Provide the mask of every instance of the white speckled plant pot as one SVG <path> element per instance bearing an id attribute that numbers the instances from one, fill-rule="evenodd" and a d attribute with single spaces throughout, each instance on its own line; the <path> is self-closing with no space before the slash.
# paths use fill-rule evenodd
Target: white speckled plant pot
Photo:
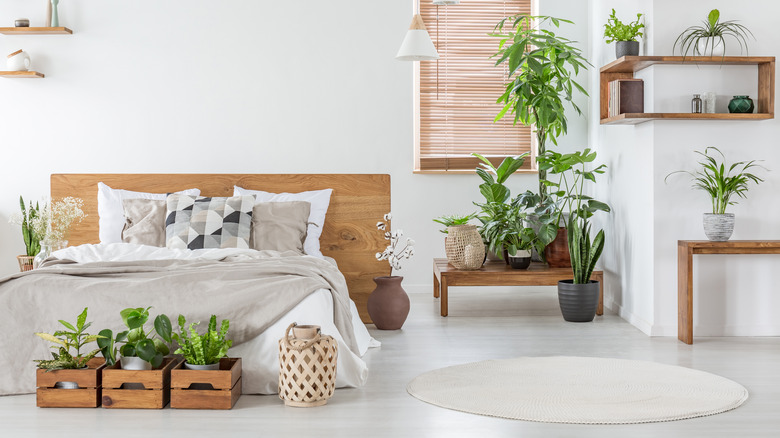
<path id="1" fill-rule="evenodd" d="M 734 229 L 735 217 L 733 213 L 718 214 L 710 213 L 703 213 L 703 224 L 705 233 L 708 239 L 712 241 L 728 241 L 732 234 Z"/>

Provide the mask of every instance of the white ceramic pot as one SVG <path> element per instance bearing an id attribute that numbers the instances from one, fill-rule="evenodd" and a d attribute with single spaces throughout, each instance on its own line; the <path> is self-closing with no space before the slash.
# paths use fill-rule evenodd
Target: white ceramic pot
<path id="1" fill-rule="evenodd" d="M 56 382 L 54 387 L 60 389 L 79 389 L 79 386 L 77 382 L 69 381 L 64 381 L 60 382 Z"/>
<path id="2" fill-rule="evenodd" d="M 186 369 L 195 370 L 219 370 L 220 366 L 219 362 L 215 363 L 216 364 L 201 365 L 191 364 L 185 361 L 184 365 Z"/>
<path id="3" fill-rule="evenodd" d="M 708 37 L 710 38 L 699 39 L 697 45 L 698 53 L 702 56 L 712 56 L 714 57 L 723 56 L 725 52 L 725 47 L 719 38 Z"/>
<path id="4" fill-rule="evenodd" d="M 28 71 L 31 67 L 31 62 L 30 57 L 25 51 L 19 50 L 7 56 L 7 69 L 10 71 Z"/>
<path id="5" fill-rule="evenodd" d="M 728 241 L 730 238 L 733 232 L 735 221 L 735 215 L 732 213 L 717 214 L 711 213 L 703 213 L 703 224 L 705 233 L 708 239 L 712 241 Z"/>
<path id="6" fill-rule="evenodd" d="M 151 363 L 148 362 L 138 357 L 120 357 L 121 368 L 124 370 L 151 370 L 152 368 Z"/>

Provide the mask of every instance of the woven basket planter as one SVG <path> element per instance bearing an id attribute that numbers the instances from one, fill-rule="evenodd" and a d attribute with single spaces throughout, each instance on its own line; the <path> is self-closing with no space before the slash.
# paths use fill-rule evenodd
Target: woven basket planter
<path id="1" fill-rule="evenodd" d="M 33 261 L 35 257 L 35 256 L 18 255 L 17 258 L 20 269 L 21 272 L 25 272 L 33 269 Z"/>
<path id="2" fill-rule="evenodd" d="M 289 332 L 298 324 L 294 323 L 288 327 L 284 337 L 279 340 L 279 348 L 280 371 L 279 380 L 279 396 L 287 406 L 300 407 L 312 407 L 324 405 L 333 394 L 335 389 L 336 368 L 338 352 L 336 340 L 330 336 L 320 334 L 318 326 L 313 337 L 306 339 L 291 337 Z"/>
<path id="3" fill-rule="evenodd" d="M 457 269 L 462 270 L 475 270 L 481 268 L 485 260 L 485 246 L 479 233 L 475 225 L 460 225 L 448 227 L 448 233 L 445 246 L 448 262 Z"/>

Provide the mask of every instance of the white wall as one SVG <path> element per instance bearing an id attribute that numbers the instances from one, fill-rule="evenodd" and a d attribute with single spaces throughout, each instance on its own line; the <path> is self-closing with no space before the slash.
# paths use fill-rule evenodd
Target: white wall
<path id="1" fill-rule="evenodd" d="M 473 211 L 472 200 L 479 200 L 476 175 L 413 175 L 412 127 L 412 64 L 393 59 L 412 17 L 412 1 L 381 2 L 357 0 L 278 2 L 246 0 L 219 2 L 202 0 L 170 1 L 139 0 L 122 2 L 70 0 L 60 3 L 61 24 L 75 30 L 73 36 L 0 36 L 1 55 L 23 48 L 32 55 L 34 67 L 48 76 L 42 80 L 0 79 L 0 151 L 0 274 L 15 271 L 15 255 L 24 252 L 19 228 L 6 223 L 9 215 L 17 210 L 19 194 L 34 200 L 48 194 L 49 174 L 78 172 L 353 173 L 391 173 L 394 223 L 418 242 L 416 258 L 401 271 L 408 290 L 431 290 L 430 258 L 444 256 L 443 239 L 432 217 Z M 566 26 L 571 38 L 587 41 L 586 10 L 586 1 L 547 1 L 541 12 L 575 19 L 581 26 Z M 45 2 L 3 0 L 0 4 L 0 23 L 12 23 L 16 17 L 29 17 L 34 25 L 41 25 Z M 586 138 L 587 123 L 571 116 L 571 135 L 561 143 L 580 146 Z M 509 181 L 514 194 L 536 187 L 535 175 L 518 175 Z"/>
<path id="2" fill-rule="evenodd" d="M 766 182 L 749 190 L 748 199 L 727 210 L 736 214 L 736 225 L 732 239 L 780 239 L 780 206 L 777 202 L 777 194 L 780 189 L 780 151 L 776 146 L 780 131 L 780 118 L 756 122 L 654 122 L 655 238 L 655 314 L 654 334 L 676 335 L 677 308 L 676 239 L 705 239 L 701 223 L 701 214 L 711 208 L 707 196 L 699 191 L 687 190 L 689 183 L 681 177 L 664 184 L 663 179 L 669 172 L 680 169 L 694 169 L 695 151 L 710 146 L 718 147 L 730 161 L 761 159 L 772 172 L 763 172 Z M 780 324 L 773 315 L 780 307 L 777 290 L 779 259 L 775 256 L 696 256 L 694 263 L 694 334 L 700 336 L 715 335 L 780 335 Z M 738 20 L 755 34 L 756 41 L 750 41 L 749 54 L 757 56 L 777 56 L 780 50 L 774 17 L 780 12 L 780 3 L 770 0 L 753 0 L 736 3 L 731 2 L 654 0 L 656 54 L 670 54 L 675 37 L 690 23 L 705 18 L 710 9 L 719 8 L 722 20 Z M 688 110 L 692 93 L 715 91 L 718 95 L 718 106 L 724 108 L 731 96 L 739 93 L 757 97 L 757 67 L 665 68 L 655 67 L 654 100 L 666 106 L 663 111 L 673 111 L 672 106 L 679 105 L 681 111 Z M 740 55 L 738 50 L 726 54 Z"/>
<path id="3" fill-rule="evenodd" d="M 601 126 L 599 119 L 599 99 L 592 99 L 590 107 L 590 143 L 598 153 L 599 162 L 608 165 L 608 170 L 596 186 L 596 198 L 608 202 L 613 210 L 609 215 L 597 215 L 598 223 L 604 228 L 606 239 L 605 249 L 601 261 L 605 274 L 605 305 L 649 335 L 654 318 L 653 251 L 653 205 L 653 128 L 651 124 L 632 126 Z M 643 13 L 646 26 L 646 37 L 640 46 L 640 55 L 649 52 L 652 30 L 652 9 L 645 0 L 625 1 L 591 0 L 591 27 L 592 31 L 591 50 L 593 62 L 598 68 L 616 59 L 614 44 L 607 45 L 603 37 L 603 26 L 612 9 L 623 19 L 634 18 L 637 13 Z M 599 90 L 599 75 L 594 73 L 591 77 L 590 84 L 594 94 Z M 652 81 L 650 77 L 644 77 L 648 90 Z"/>
<path id="4" fill-rule="evenodd" d="M 606 299 L 623 316 L 648 334 L 673 336 L 677 334 L 677 273 L 676 242 L 680 239 L 705 239 L 700 216 L 710 207 L 706 194 L 689 189 L 690 183 L 680 176 L 665 184 L 663 179 L 670 171 L 694 168 L 696 157 L 693 151 L 716 145 L 731 161 L 763 159 L 768 167 L 778 170 L 780 153 L 774 145 L 780 131 L 780 121 L 775 119 L 760 122 L 656 121 L 635 126 L 599 126 L 595 120 L 591 120 L 591 139 L 610 166 L 610 184 L 598 187 L 615 210 L 604 227 L 612 237 L 602 259 L 606 270 Z M 780 300 L 771 284 L 777 283 L 777 258 L 770 256 L 696 256 L 694 260 L 694 332 L 696 336 L 739 335 L 779 335 L 780 326 L 770 314 L 780 308 Z M 611 8 L 616 8 L 619 16 L 629 18 L 639 11 L 647 14 L 648 33 L 644 46 L 644 55 L 671 55 L 675 38 L 688 26 L 704 19 L 711 8 L 720 8 L 722 19 L 737 19 L 754 31 L 757 41 L 751 41 L 750 54 L 774 56 L 780 51 L 780 42 L 775 37 L 773 16 L 780 12 L 780 4 L 774 1 L 752 0 L 738 3 L 696 0 L 684 2 L 668 0 L 638 1 L 592 0 L 592 28 L 594 58 L 600 66 L 614 59 L 613 49 L 598 41 Z M 692 94 L 713 90 L 719 95 L 718 110 L 723 112 L 731 94 L 757 95 L 756 67 L 735 67 L 657 66 L 644 71 L 646 109 L 665 112 L 689 112 Z M 780 231 L 776 218 L 780 212 L 776 199 L 780 177 L 775 171 L 765 174 L 767 182 L 750 190 L 748 199 L 729 210 L 738 216 L 733 239 L 779 239 Z M 593 89 L 598 86 L 598 77 L 590 79 Z M 598 107 L 593 101 L 590 109 L 594 114 Z"/>

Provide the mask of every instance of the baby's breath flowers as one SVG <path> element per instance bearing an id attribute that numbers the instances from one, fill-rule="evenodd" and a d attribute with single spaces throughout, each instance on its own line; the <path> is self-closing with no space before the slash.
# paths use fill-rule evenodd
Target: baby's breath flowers
<path id="1" fill-rule="evenodd" d="M 43 241 L 49 244 L 66 240 L 72 226 L 81 222 L 86 215 L 82 210 L 83 204 L 83 199 L 71 197 L 67 197 L 43 206 L 38 216 L 33 219 L 31 225 L 34 233 Z"/>
<path id="2" fill-rule="evenodd" d="M 391 269 L 400 270 L 402 260 L 411 258 L 414 254 L 414 240 L 410 238 L 403 239 L 403 230 L 398 229 L 394 232 L 389 228 L 388 224 L 392 216 L 390 212 L 384 215 L 383 220 L 376 224 L 377 229 L 384 232 L 384 239 L 389 240 L 389 244 L 385 250 L 380 253 L 376 253 L 376 259 L 380 261 L 387 260 L 391 267 Z"/>

